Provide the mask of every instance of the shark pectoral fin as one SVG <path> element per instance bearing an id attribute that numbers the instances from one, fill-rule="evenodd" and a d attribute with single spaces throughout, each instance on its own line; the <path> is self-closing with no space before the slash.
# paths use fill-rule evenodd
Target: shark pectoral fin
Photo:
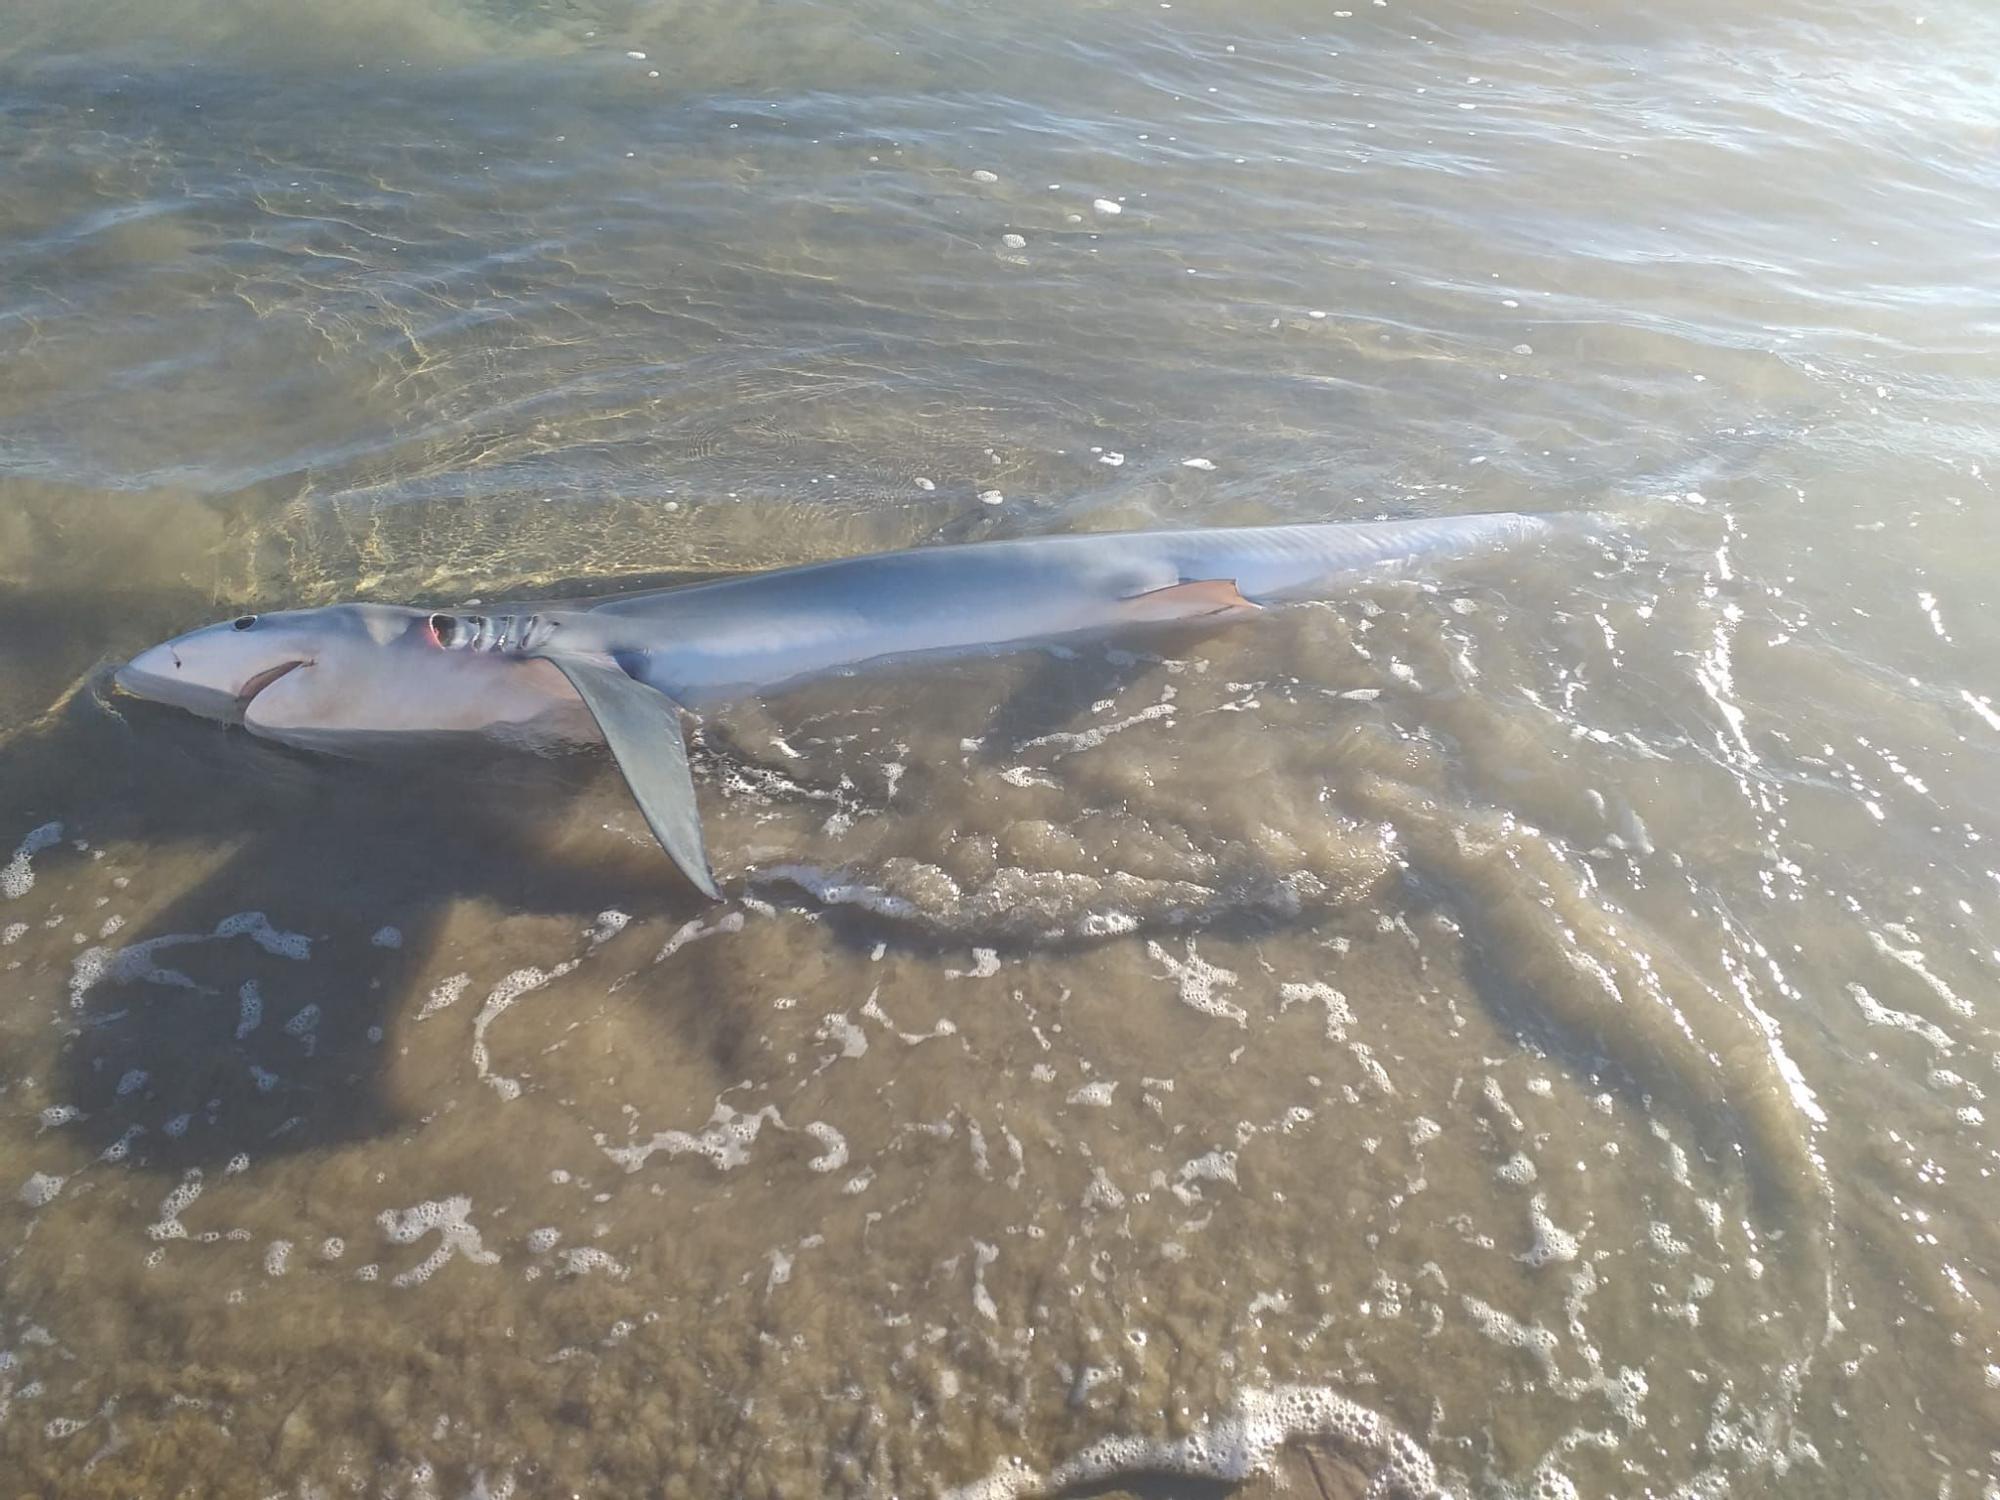
<path id="1" fill-rule="evenodd" d="M 710 900 L 722 899 L 708 864 L 687 753 L 678 718 L 679 708 L 671 698 L 616 668 L 586 658 L 549 653 L 543 656 L 565 674 L 594 718 L 641 811 L 663 849 L 692 884 Z"/>
<path id="2" fill-rule="evenodd" d="M 1234 579 L 1209 579 L 1190 581 L 1132 596 L 1123 601 L 1120 613 L 1127 619 L 1143 621 L 1166 621 L 1216 617 L 1230 617 L 1259 611 L 1262 607 L 1243 597 Z"/>

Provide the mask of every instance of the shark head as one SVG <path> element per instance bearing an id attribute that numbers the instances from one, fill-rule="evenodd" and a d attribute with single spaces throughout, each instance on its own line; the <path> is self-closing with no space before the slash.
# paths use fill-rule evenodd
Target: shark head
<path id="1" fill-rule="evenodd" d="M 342 750 L 375 738 L 474 733 L 503 737 L 575 737 L 576 694 L 551 664 L 506 653 L 453 649 L 460 627 L 456 618 L 412 608 L 369 604 L 340 605 L 236 617 L 176 637 L 139 654 L 115 673 L 118 685 L 129 693 L 209 718 L 242 725 L 256 735 L 309 749 Z"/>

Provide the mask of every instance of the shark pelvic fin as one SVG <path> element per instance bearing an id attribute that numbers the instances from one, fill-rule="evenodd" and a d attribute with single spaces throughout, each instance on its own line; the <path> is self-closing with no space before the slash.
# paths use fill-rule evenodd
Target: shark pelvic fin
<path id="1" fill-rule="evenodd" d="M 672 699 L 615 667 L 580 656 L 536 653 L 562 671 L 592 714 L 641 811 L 663 849 L 693 886 L 710 900 L 721 900 L 706 854 L 687 753 L 678 718 L 679 707 Z"/>
<path id="2" fill-rule="evenodd" d="M 1258 611 L 1262 607 L 1243 597 L 1234 579 L 1206 579 L 1189 581 L 1132 596 L 1123 601 L 1121 612 L 1127 619 L 1142 621 L 1166 621 L 1216 617 L 1232 617 Z"/>

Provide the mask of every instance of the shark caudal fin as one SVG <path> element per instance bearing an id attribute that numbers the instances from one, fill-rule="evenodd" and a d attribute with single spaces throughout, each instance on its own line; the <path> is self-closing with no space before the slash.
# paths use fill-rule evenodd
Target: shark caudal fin
<path id="1" fill-rule="evenodd" d="M 618 669 L 580 657 L 538 652 L 565 675 L 592 714 L 641 811 L 663 849 L 694 887 L 711 900 L 722 899 L 708 863 L 687 754 L 678 718 L 679 707 L 664 694 Z"/>

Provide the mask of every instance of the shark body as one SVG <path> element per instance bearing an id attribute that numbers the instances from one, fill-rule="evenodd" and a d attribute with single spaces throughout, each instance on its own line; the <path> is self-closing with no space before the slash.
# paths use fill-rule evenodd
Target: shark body
<path id="1" fill-rule="evenodd" d="M 204 627 L 144 651 L 116 673 L 121 688 L 306 749 L 352 754 L 411 737 L 473 733 L 533 747 L 601 738 L 613 753 L 656 837 L 697 889 L 715 898 L 679 721 L 682 708 L 751 695 L 794 679 L 914 655 L 992 648 L 1150 623 L 1244 616 L 1289 601 L 1333 596 L 1375 577 L 1422 570 L 1440 562 L 1542 543 L 1567 530 L 1597 530 L 1598 517 L 1493 513 L 1406 521 L 1074 535 L 921 548 L 855 557 L 586 602 L 481 614 L 362 603 L 250 615 Z"/>

